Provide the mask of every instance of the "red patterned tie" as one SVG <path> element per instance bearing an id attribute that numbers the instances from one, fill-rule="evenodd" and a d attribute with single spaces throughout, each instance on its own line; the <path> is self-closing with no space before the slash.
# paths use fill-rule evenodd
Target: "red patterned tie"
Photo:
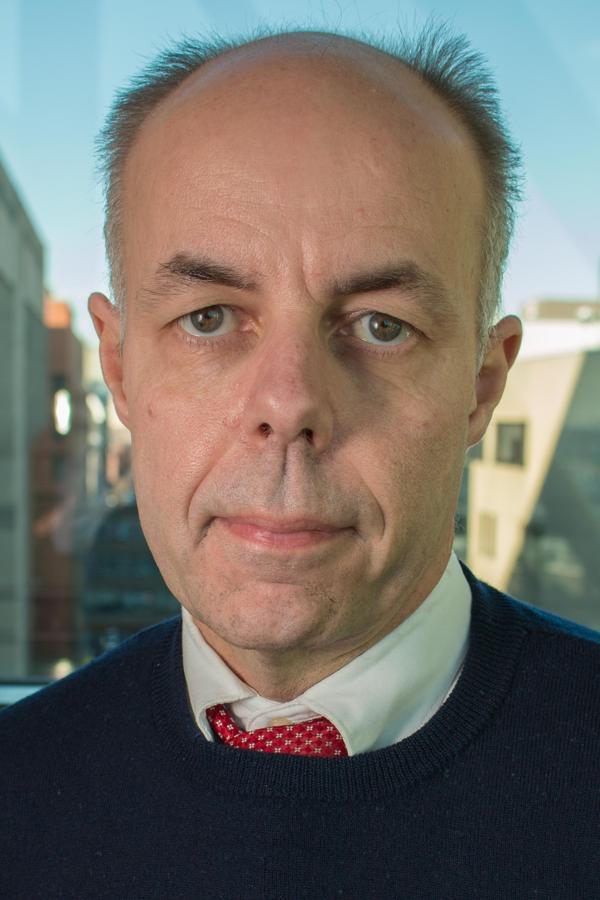
<path id="1" fill-rule="evenodd" d="M 246 731 L 239 728 L 224 705 L 217 705 L 206 710 L 208 720 L 216 736 L 224 743 L 233 747 L 271 753 L 281 753 L 330 757 L 348 756 L 348 752 L 340 732 L 326 717 L 320 717 L 304 722 L 287 725 L 277 725 Z"/>

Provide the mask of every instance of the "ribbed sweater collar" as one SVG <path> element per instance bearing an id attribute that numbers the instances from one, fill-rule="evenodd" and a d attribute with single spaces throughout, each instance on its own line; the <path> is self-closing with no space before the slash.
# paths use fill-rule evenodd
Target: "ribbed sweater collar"
<path id="1" fill-rule="evenodd" d="M 163 636 L 152 666 L 151 689 L 154 719 L 172 770 L 178 770 L 178 777 L 188 778 L 195 788 L 248 797 L 293 797 L 307 800 L 386 799 L 444 769 L 486 726 L 508 691 L 526 635 L 525 624 L 519 612 L 519 604 L 482 584 L 465 568 L 473 596 L 469 648 L 462 673 L 450 697 L 424 727 L 393 746 L 340 759 L 327 759 L 267 754 L 231 748 L 207 741 L 198 729 L 189 706 L 182 663 L 180 618 L 174 620 Z"/>

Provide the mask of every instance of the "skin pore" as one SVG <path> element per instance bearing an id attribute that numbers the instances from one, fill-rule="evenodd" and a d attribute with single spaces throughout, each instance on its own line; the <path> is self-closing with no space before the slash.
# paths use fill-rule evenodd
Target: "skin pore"
<path id="1" fill-rule="evenodd" d="M 104 375 L 120 417 L 131 431 L 136 496 L 143 530 L 168 587 L 189 612 L 206 640 L 236 673 L 264 697 L 292 699 L 369 648 L 413 612 L 441 578 L 452 548 L 453 522 L 466 447 L 482 438 L 520 344 L 520 321 L 511 315 L 497 324 L 483 366 L 477 371 L 476 311 L 485 192 L 477 153 L 469 137 L 437 97 L 400 64 L 353 41 L 315 35 L 293 35 L 259 42 L 224 55 L 190 77 L 145 121 L 125 163 L 123 198 L 123 259 L 126 276 L 126 324 L 121 352 L 119 313 L 103 294 L 92 294 L 89 306 L 99 338 Z"/>

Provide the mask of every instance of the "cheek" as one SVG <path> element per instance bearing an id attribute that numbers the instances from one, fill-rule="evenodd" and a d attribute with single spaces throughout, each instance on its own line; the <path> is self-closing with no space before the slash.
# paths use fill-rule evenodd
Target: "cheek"
<path id="1" fill-rule="evenodd" d="M 223 414 L 223 398 L 210 391 L 183 389 L 179 383 L 149 379 L 136 393 L 134 404 L 130 404 L 130 420 L 134 474 L 136 481 L 136 490 L 164 499 L 166 494 L 173 503 L 179 503 L 181 496 L 203 477 L 204 473 L 217 453 L 226 425 Z M 163 490 L 168 483 L 169 491 Z"/>
<path id="2" fill-rule="evenodd" d="M 420 466 L 426 475 L 428 483 L 440 485 L 443 491 L 456 480 L 457 472 L 461 475 L 466 447 L 468 424 L 468 408 L 465 402 L 456 402 L 456 398 L 446 396 L 443 403 L 433 405 L 419 416 L 415 423 L 415 455 L 419 457 Z"/>
<path id="3" fill-rule="evenodd" d="M 423 509 L 430 501 L 436 508 L 448 492 L 448 487 L 460 480 L 466 445 L 468 418 L 468 406 L 460 399 L 447 393 L 415 392 L 403 392 L 401 401 L 387 406 L 385 414 L 378 417 L 369 433 L 357 437 L 362 446 L 355 449 L 353 458 L 363 460 L 364 474 L 383 509 L 396 510 Z"/>

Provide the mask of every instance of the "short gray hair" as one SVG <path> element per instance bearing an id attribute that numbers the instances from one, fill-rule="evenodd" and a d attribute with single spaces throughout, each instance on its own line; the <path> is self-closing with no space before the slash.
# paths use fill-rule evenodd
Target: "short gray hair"
<path id="1" fill-rule="evenodd" d="M 483 56 L 474 50 L 465 35 L 453 35 L 445 24 L 428 23 L 416 36 L 378 39 L 346 33 L 326 34 L 357 41 L 387 54 L 408 67 L 442 99 L 470 134 L 478 151 L 487 190 L 487 212 L 482 235 L 482 253 L 477 326 L 481 361 L 500 306 L 502 280 L 514 225 L 516 205 L 521 193 L 521 158 L 506 126 L 493 76 Z M 307 30 L 295 29 L 288 31 L 260 31 L 245 39 L 212 38 L 208 40 L 186 38 L 163 51 L 133 79 L 129 85 L 118 93 L 97 141 L 98 161 L 105 188 L 105 238 L 112 294 L 122 312 L 125 304 L 125 282 L 121 250 L 122 210 L 122 177 L 126 157 L 143 123 L 154 108 L 200 67 L 226 52 L 266 38 L 274 39 Z"/>

